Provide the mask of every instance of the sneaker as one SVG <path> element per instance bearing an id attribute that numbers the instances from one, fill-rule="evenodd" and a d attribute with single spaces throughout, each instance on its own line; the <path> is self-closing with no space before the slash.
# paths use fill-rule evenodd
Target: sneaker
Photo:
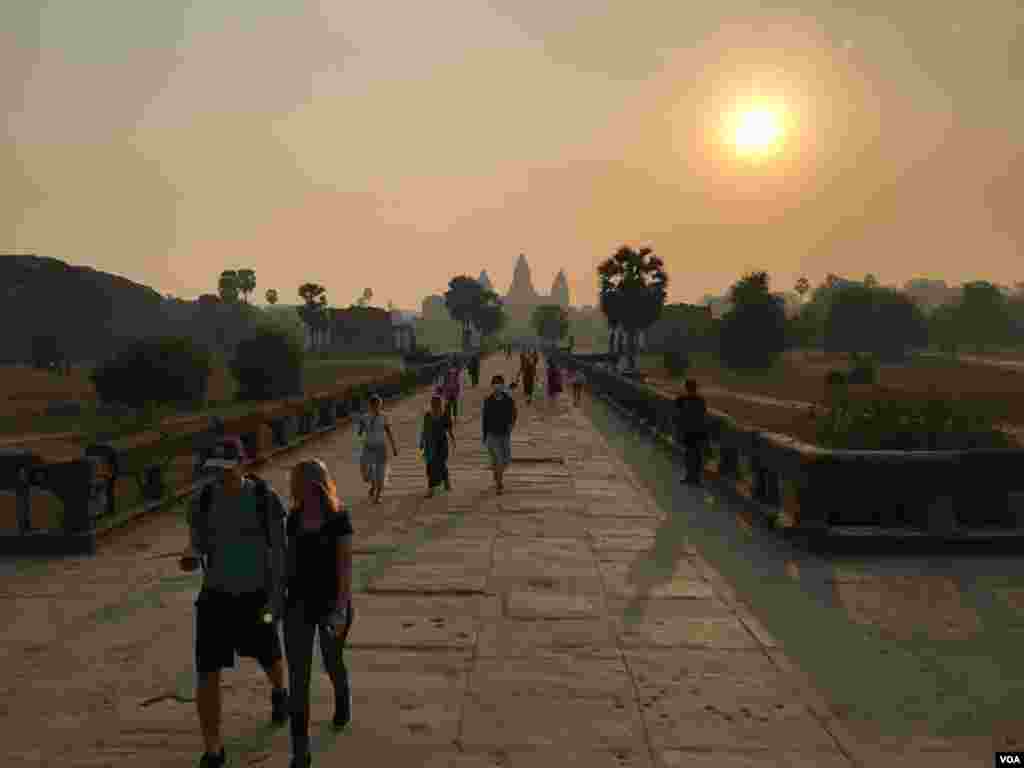
<path id="1" fill-rule="evenodd" d="M 199 768 L 221 768 L 226 765 L 226 754 L 224 748 L 222 748 L 219 753 L 205 753 L 202 757 L 199 763 Z"/>
<path id="2" fill-rule="evenodd" d="M 271 717 L 272 724 L 279 725 L 286 723 L 289 719 L 288 704 L 288 696 L 287 689 L 273 690 L 271 697 L 272 712 Z"/>

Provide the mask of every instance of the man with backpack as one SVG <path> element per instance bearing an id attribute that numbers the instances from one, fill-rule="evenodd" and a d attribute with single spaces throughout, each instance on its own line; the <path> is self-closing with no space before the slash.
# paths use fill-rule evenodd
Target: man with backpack
<path id="1" fill-rule="evenodd" d="M 287 510 L 280 497 L 262 478 L 242 472 L 245 453 L 240 441 L 227 439 L 218 444 L 204 464 L 204 471 L 217 474 L 214 482 L 204 487 L 191 513 L 189 549 L 179 562 L 183 571 L 193 571 L 201 565 L 204 571 L 202 588 L 196 601 L 196 632 L 195 649 L 198 680 L 196 702 L 205 748 L 199 768 L 218 768 L 227 764 L 221 733 L 221 669 L 234 668 L 236 655 L 257 659 L 272 684 L 271 721 L 279 726 L 288 721 L 288 710 L 281 643 L 277 627 L 283 611 L 286 541 L 284 525 Z"/>

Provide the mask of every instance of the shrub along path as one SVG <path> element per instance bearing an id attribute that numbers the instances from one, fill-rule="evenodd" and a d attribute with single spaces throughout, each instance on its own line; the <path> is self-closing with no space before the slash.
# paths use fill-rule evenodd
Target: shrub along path
<path id="1" fill-rule="evenodd" d="M 317 765 L 328 761 L 453 768 L 585 765 L 658 768 L 683 765 L 811 767 L 904 764 L 866 752 L 784 655 L 781 647 L 722 576 L 703 547 L 704 497 L 673 495 L 673 515 L 662 510 L 583 412 L 565 402 L 522 405 L 505 496 L 495 497 L 479 437 L 482 388 L 467 391 L 452 468 L 454 492 L 425 501 L 423 469 L 415 454 L 415 439 L 427 394 L 396 404 L 391 412 L 400 450 L 381 506 L 366 503 L 348 429 L 263 469 L 277 488 L 286 488 L 287 469 L 306 454 L 327 460 L 352 504 L 356 536 L 356 618 L 349 657 L 355 696 L 355 720 L 349 732 L 336 736 L 329 729 L 331 687 L 323 674 L 314 683 L 313 728 Z M 187 535 L 180 514 L 166 514 L 114 535 L 96 558 L 20 567 L 5 578 L 0 598 L 10 620 L 0 631 L 8 675 L 0 694 L 6 766 L 194 765 L 200 743 L 192 696 L 192 605 L 198 580 L 175 567 Z M 267 686 L 252 661 L 225 675 L 225 734 L 233 765 L 287 765 L 288 733 L 269 728 Z M 970 765 L 947 744 L 929 765 Z M 513 364 L 500 359 L 485 363 L 482 379 Z M 819 630 L 812 622 L 800 630 L 811 637 Z M 849 665 L 842 648 L 834 664 Z M 908 765 L 921 754 L 907 749 Z"/>

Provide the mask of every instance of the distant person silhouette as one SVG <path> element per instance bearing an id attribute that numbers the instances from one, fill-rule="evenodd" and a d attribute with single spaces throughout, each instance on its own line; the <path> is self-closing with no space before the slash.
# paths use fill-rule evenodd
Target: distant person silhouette
<path id="1" fill-rule="evenodd" d="M 699 486 L 703 484 L 704 455 L 705 447 L 708 438 L 707 429 L 707 407 L 705 399 L 698 392 L 697 381 L 689 378 L 686 382 L 686 394 L 676 398 L 676 440 L 683 445 L 686 475 L 680 482 Z"/>

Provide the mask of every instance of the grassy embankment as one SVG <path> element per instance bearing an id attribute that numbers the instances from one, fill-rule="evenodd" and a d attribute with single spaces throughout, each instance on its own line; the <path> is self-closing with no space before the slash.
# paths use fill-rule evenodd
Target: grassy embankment
<path id="1" fill-rule="evenodd" d="M 54 434 L 102 429 L 106 420 L 95 413 L 96 393 L 90 380 L 91 366 L 74 367 L 69 378 L 23 366 L 6 366 L 0 376 L 0 435 Z M 363 356 L 348 358 L 309 358 L 305 366 L 305 391 L 313 392 L 333 386 L 349 376 L 383 374 L 403 367 L 401 358 L 395 355 Z M 237 388 L 234 378 L 223 364 L 216 364 L 211 377 L 207 402 L 202 409 L 181 409 L 170 415 L 212 415 L 231 416 L 246 412 L 252 405 L 234 401 Z M 46 413 L 48 406 L 59 401 L 78 401 L 84 405 L 81 415 L 50 415 Z"/>

